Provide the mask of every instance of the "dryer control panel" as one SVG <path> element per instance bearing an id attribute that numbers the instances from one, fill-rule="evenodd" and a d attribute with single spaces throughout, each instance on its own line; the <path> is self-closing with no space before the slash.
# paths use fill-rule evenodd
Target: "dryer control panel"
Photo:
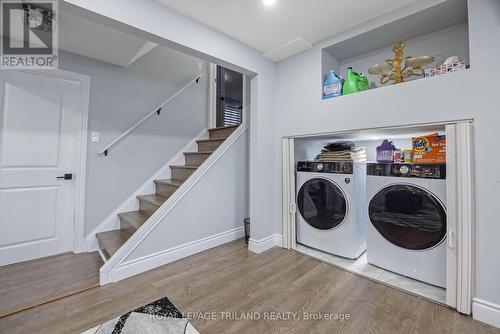
<path id="1" fill-rule="evenodd" d="M 353 174 L 353 163 L 345 161 L 339 162 L 328 162 L 306 161 L 300 161 L 297 165 L 297 171 L 300 172 L 328 173 L 345 174 Z"/>
<path id="2" fill-rule="evenodd" d="M 389 164 L 371 163 L 367 163 L 367 175 L 376 176 L 406 177 L 420 178 L 439 179 L 446 179 L 446 164 L 430 165 L 422 164 L 418 165 L 410 164 Z"/>

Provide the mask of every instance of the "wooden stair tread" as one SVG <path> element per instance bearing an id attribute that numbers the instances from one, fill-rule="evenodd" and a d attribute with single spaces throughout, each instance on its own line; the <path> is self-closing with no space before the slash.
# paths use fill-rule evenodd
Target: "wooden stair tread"
<path id="1" fill-rule="evenodd" d="M 155 206 L 161 207 L 163 204 L 168 198 L 157 194 L 151 194 L 149 195 L 144 195 L 138 196 L 136 197 L 140 200 L 143 200 Z"/>
<path id="2" fill-rule="evenodd" d="M 130 233 L 124 230 L 120 229 L 118 230 L 114 230 L 100 233 L 96 234 L 96 236 L 99 242 L 100 248 L 104 251 L 107 258 L 108 259 L 114 255 L 118 249 L 131 237 Z"/>
<path id="3" fill-rule="evenodd" d="M 235 132 L 239 125 L 235 125 L 233 126 L 226 126 L 217 128 L 213 128 L 208 130 L 209 135 L 209 139 L 226 138 L 230 136 Z"/>
<path id="4" fill-rule="evenodd" d="M 154 181 L 155 183 L 164 184 L 176 187 L 179 187 L 185 182 L 181 180 L 171 179 L 165 179 L 163 180 L 156 180 Z"/>
<path id="5" fill-rule="evenodd" d="M 219 127 L 209 129 L 208 131 L 213 131 L 227 129 L 236 128 L 240 126 L 240 124 L 236 125 L 234 125 Z"/>
<path id="6" fill-rule="evenodd" d="M 199 168 L 199 166 L 182 165 L 171 165 L 170 168 L 175 169 L 193 169 L 195 170 Z"/>
<path id="7" fill-rule="evenodd" d="M 185 152 L 182 154 L 187 155 L 210 155 L 214 152 L 212 151 L 208 151 L 206 152 Z"/>
<path id="8" fill-rule="evenodd" d="M 137 230 L 138 229 L 148 220 L 150 216 L 140 211 L 133 211 L 131 212 L 119 213 L 118 215 L 121 220 L 125 220 L 126 221 Z"/>
<path id="9" fill-rule="evenodd" d="M 205 139 L 197 140 L 197 144 L 198 143 L 213 142 L 224 141 L 228 138 L 213 138 L 211 139 Z"/>

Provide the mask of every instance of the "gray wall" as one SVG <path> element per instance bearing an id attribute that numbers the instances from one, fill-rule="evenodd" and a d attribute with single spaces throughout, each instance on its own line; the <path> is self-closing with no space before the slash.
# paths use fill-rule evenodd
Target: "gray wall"
<path id="1" fill-rule="evenodd" d="M 498 260 L 500 227 L 498 223 L 498 199 L 500 195 L 500 155 L 494 153 L 497 149 L 498 126 L 500 119 L 498 108 L 498 82 L 496 71 L 500 66 L 500 4 L 499 0 L 469 0 L 469 31 L 471 66 L 470 70 L 438 77 L 412 81 L 402 85 L 392 86 L 324 101 L 318 93 L 318 79 L 322 70 L 321 59 L 321 49 L 344 39 L 348 33 L 357 34 L 356 30 L 317 44 L 309 51 L 278 64 L 277 75 L 277 137 L 321 133 L 346 130 L 471 119 L 475 122 L 477 224 L 476 229 L 476 265 L 477 297 L 495 303 L 500 304 L 500 264 Z M 275 203 L 276 209 L 280 209 L 280 203 Z M 278 229 L 281 222 L 275 222 Z M 280 179 L 279 173 L 274 178 Z"/>
<path id="2" fill-rule="evenodd" d="M 498 138 L 498 127 L 500 123 L 500 114 L 498 106 L 498 80 L 494 74 L 496 69 L 500 68 L 500 9 L 500 0 L 469 0 L 471 65 L 474 69 L 472 81 L 463 84 L 472 84 L 472 91 L 464 97 L 471 103 L 463 106 L 471 114 L 476 115 L 476 182 L 477 202 L 476 253 L 477 269 L 476 273 L 477 287 L 477 297 L 500 304 L 500 262 L 497 257 L 500 252 L 500 244 L 498 238 L 500 231 L 498 208 L 498 199 L 500 195 L 500 176 L 498 172 L 500 163 L 500 155 L 490 153 L 497 151 L 496 138 Z"/>
<path id="3" fill-rule="evenodd" d="M 170 104 L 160 116 L 154 116 L 111 150 L 108 158 L 97 154 L 104 146 L 122 133 L 158 105 L 162 103 L 194 77 L 198 69 L 198 59 L 163 47 L 158 47 L 129 67 L 125 68 L 64 52 L 60 52 L 60 67 L 65 70 L 86 74 L 91 77 L 90 107 L 89 114 L 89 138 L 87 160 L 87 172 L 85 214 L 85 234 L 87 235 L 121 203 L 191 140 L 208 126 L 208 96 L 207 75 L 203 77 L 199 84 L 191 87 Z M 90 131 L 100 131 L 100 143 L 90 143 Z M 204 74 L 207 73 L 207 64 L 202 61 Z"/>

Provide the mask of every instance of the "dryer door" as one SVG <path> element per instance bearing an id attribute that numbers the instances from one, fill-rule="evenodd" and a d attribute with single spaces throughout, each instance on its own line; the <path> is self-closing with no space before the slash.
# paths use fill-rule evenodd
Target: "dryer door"
<path id="1" fill-rule="evenodd" d="M 299 212 L 304 220 L 311 226 L 320 230 L 329 230 L 338 227 L 344 220 L 347 214 L 347 204 L 346 199 L 341 189 L 335 184 L 328 180 L 320 178 L 314 178 L 304 183 L 299 191 L 297 200 Z"/>
<path id="2" fill-rule="evenodd" d="M 446 220 L 446 212 L 440 201 L 432 194 L 424 189 L 410 185 L 400 184 L 386 187 L 376 194 L 369 203 L 369 217 L 372 224 L 383 237 L 391 243 L 403 248 L 413 250 L 423 250 L 433 248 L 443 241 L 447 233 Z"/>

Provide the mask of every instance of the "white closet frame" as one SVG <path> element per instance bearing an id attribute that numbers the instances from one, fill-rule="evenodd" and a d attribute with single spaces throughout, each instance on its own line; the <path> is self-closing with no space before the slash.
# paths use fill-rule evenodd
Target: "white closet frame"
<path id="1" fill-rule="evenodd" d="M 296 202 L 295 195 L 296 191 L 295 178 L 294 138 L 283 138 L 283 198 L 282 202 L 283 222 L 283 248 L 290 249 L 296 249 Z"/>
<path id="2" fill-rule="evenodd" d="M 475 254 L 473 244 L 475 235 L 474 231 L 475 223 L 475 199 L 473 122 L 458 122 L 446 125 L 447 147 L 447 210 L 448 240 L 447 263 L 447 288 L 446 301 L 448 305 L 454 307 L 460 312 L 466 314 L 471 314 L 472 299 L 474 282 Z"/>
<path id="3" fill-rule="evenodd" d="M 435 123 L 349 131 L 332 132 L 327 134 L 322 132 L 321 136 L 330 135 L 334 136 L 351 134 L 355 132 L 370 130 L 389 130 L 397 128 L 416 128 L 430 126 L 445 126 L 447 139 L 447 225 L 448 231 L 446 303 L 461 313 L 471 314 L 472 299 L 474 291 L 475 254 L 474 250 L 475 206 L 474 157 L 473 122 L 469 120 L 461 121 Z M 282 201 L 283 247 L 289 249 L 296 249 L 296 198 L 294 146 L 294 139 L 306 137 L 312 137 L 316 135 L 303 135 L 292 137 L 283 137 L 282 142 L 283 194 Z"/>

